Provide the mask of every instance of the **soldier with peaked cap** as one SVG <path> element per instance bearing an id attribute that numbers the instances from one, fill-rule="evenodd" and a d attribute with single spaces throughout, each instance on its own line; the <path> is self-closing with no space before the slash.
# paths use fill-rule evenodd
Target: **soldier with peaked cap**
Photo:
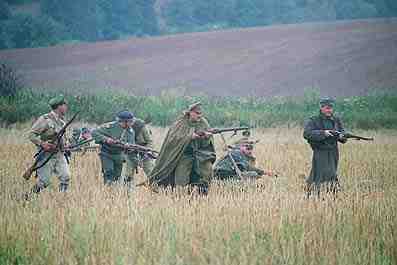
<path id="1" fill-rule="evenodd" d="M 233 142 L 232 146 L 236 148 L 237 149 L 239 149 L 241 144 L 249 144 L 253 146 L 260 141 L 251 138 L 251 132 L 248 130 L 246 130 L 242 132 L 242 137 Z M 251 155 L 245 155 L 249 162 L 250 166 L 255 167 L 256 162 L 256 158 L 252 155 L 252 153 L 251 151 Z"/>
<path id="2" fill-rule="evenodd" d="M 197 103 L 190 105 L 188 109 L 184 112 L 170 128 L 163 143 L 154 167 L 150 175 L 149 183 L 164 186 L 185 186 L 189 185 L 197 187 L 200 194 L 207 194 L 209 184 L 213 175 L 212 166 L 215 161 L 216 157 L 212 134 L 205 131 L 210 128 L 207 121 L 202 115 L 201 103 Z"/>
<path id="3" fill-rule="evenodd" d="M 119 181 L 121 176 L 123 163 L 126 158 L 128 159 L 132 157 L 126 155 L 121 147 L 116 145 L 117 141 L 133 144 L 135 143 L 135 134 L 132 126 L 134 119 L 134 115 L 127 110 L 118 113 L 115 121 L 103 124 L 93 131 L 92 135 L 95 140 L 95 142 L 101 145 L 101 150 L 99 155 L 101 160 L 103 177 L 106 185 L 114 184 L 115 182 Z M 125 180 L 128 184 L 133 180 L 128 175 Z"/>
<path id="4" fill-rule="evenodd" d="M 242 143 L 244 143 L 250 141 L 251 133 L 249 130 L 246 130 L 242 132 L 242 137 L 233 142 L 233 145 L 237 146 L 241 144 Z"/>
<path id="5" fill-rule="evenodd" d="M 35 158 L 40 160 L 38 165 L 40 165 L 40 161 L 45 161 L 49 157 L 51 153 L 55 152 L 45 165 L 37 169 L 38 180 L 31 192 L 38 193 L 48 186 L 50 185 L 50 179 L 52 175 L 57 175 L 60 182 L 59 187 L 59 191 L 66 191 L 68 187 L 70 178 L 70 173 L 69 166 L 64 155 L 64 150 L 55 150 L 57 146 L 56 139 L 57 134 L 65 126 L 64 116 L 68 110 L 68 105 L 63 95 L 58 96 L 53 98 L 49 102 L 52 111 L 39 117 L 34 123 L 29 133 L 29 140 L 39 148 L 41 148 L 45 151 L 41 157 Z M 63 146 L 64 142 L 60 144 Z"/>
<path id="6" fill-rule="evenodd" d="M 322 183 L 327 185 L 327 190 L 336 193 L 339 186 L 337 171 L 338 169 L 339 156 L 338 143 L 344 143 L 347 141 L 342 134 L 339 136 L 334 136 L 333 131 L 337 131 L 344 132 L 344 128 L 341 119 L 334 115 L 334 100 L 328 98 L 320 99 L 320 111 L 318 115 L 312 117 L 305 123 L 303 136 L 308 142 L 313 150 L 312 167 L 309 175 L 306 181 L 308 198 L 314 188 L 319 196 Z"/>

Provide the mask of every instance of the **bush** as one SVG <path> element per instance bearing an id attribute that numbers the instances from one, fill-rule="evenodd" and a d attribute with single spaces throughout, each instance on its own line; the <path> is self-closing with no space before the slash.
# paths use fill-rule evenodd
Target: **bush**
<path id="1" fill-rule="evenodd" d="M 4 63 L 0 63 L 0 96 L 3 97 L 10 98 L 14 98 L 18 92 L 19 91 L 21 90 L 23 86 L 20 75 L 11 67 Z"/>
<path id="2" fill-rule="evenodd" d="M 170 93 L 165 93 L 158 97 L 150 96 L 140 97 L 117 93 L 98 92 L 94 95 L 82 95 L 77 97 L 73 95 L 66 95 L 71 112 L 80 112 L 79 119 L 89 122 L 101 123 L 113 120 L 116 113 L 124 109 L 128 109 L 135 113 L 138 118 L 151 118 L 153 125 L 164 126 L 170 125 L 192 102 L 201 101 L 207 117 L 212 126 L 222 127 L 227 126 L 242 126 L 273 127 L 283 125 L 302 126 L 305 119 L 313 115 L 317 115 L 319 110 L 317 92 L 307 91 L 305 97 L 300 99 L 283 97 L 269 99 L 255 98 L 212 98 L 205 96 L 184 98 Z M 375 129 L 380 128 L 397 128 L 397 94 L 379 94 L 366 96 L 337 99 L 336 105 L 337 115 L 341 116 L 347 128 Z M 0 119 L 7 124 L 26 121 L 49 111 L 48 100 L 57 94 L 55 92 L 38 94 L 30 90 L 24 90 L 18 92 L 11 102 L 8 97 L 0 96 Z"/>

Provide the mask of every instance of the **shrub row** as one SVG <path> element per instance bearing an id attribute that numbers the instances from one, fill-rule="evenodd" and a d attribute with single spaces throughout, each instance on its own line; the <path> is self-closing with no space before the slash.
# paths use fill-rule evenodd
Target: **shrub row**
<path id="1" fill-rule="evenodd" d="M 262 98 L 236 98 L 226 97 L 218 98 L 202 96 L 190 97 L 182 97 L 164 93 L 160 96 L 133 96 L 119 93 L 101 92 L 94 95 L 65 95 L 69 103 L 70 113 L 80 112 L 79 116 L 82 121 L 100 123 L 112 120 L 117 112 L 124 109 L 128 109 L 134 112 L 137 116 L 151 121 L 156 126 L 166 126 L 172 123 L 188 105 L 196 101 L 201 101 L 204 107 L 205 115 L 213 126 L 243 126 L 248 125 L 260 127 L 271 127 L 283 125 L 292 126 L 302 126 L 305 119 L 317 113 L 318 109 L 319 93 L 313 92 L 308 92 L 301 99 L 284 97 L 274 98 L 270 100 Z M 336 108 L 338 115 L 342 117 L 347 128 L 375 129 L 380 128 L 397 128 L 397 95 L 379 94 L 337 99 Z M 27 121 L 49 111 L 48 100 L 56 94 L 46 93 L 36 93 L 30 90 L 22 90 L 12 97 L 0 96 L 0 121 L 7 125 L 14 123 Z"/>

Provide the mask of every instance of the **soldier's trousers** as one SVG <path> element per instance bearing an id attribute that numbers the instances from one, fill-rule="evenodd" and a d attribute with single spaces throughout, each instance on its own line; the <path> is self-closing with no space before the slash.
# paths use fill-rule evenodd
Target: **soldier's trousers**
<path id="1" fill-rule="evenodd" d="M 60 182 L 59 187 L 59 191 L 66 191 L 69 183 L 70 177 L 70 173 L 69 166 L 63 153 L 59 152 L 54 154 L 52 158 L 42 167 L 37 170 L 38 182 L 35 187 L 35 192 L 38 192 L 50 185 L 50 178 L 54 175 L 58 176 Z M 49 154 L 43 157 L 42 161 L 45 161 L 49 155 Z"/>
<path id="2" fill-rule="evenodd" d="M 194 160 L 191 156 L 183 155 L 178 163 L 176 167 L 174 176 L 175 176 L 174 184 L 182 186 L 190 184 L 197 185 L 201 185 L 208 186 L 213 174 L 211 161 L 204 161 L 197 164 L 195 169 L 193 164 Z"/>
<path id="3" fill-rule="evenodd" d="M 123 164 L 123 160 L 120 155 L 114 156 L 107 154 L 101 153 L 100 156 L 101 163 L 102 167 L 102 171 L 104 180 L 104 184 L 109 185 L 113 184 L 119 180 L 121 176 L 122 168 Z"/>

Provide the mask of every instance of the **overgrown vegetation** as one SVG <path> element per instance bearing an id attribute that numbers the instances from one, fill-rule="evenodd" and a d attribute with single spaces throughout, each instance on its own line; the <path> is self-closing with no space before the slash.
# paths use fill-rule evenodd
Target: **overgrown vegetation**
<path id="1" fill-rule="evenodd" d="M 66 94 L 71 112 L 80 111 L 80 119 L 90 122 L 100 123 L 112 120 L 117 112 L 123 109 L 133 110 L 137 116 L 152 121 L 153 125 L 166 126 L 173 122 L 189 104 L 198 101 L 203 103 L 206 116 L 213 126 L 249 125 L 261 127 L 272 127 L 282 125 L 302 125 L 305 119 L 317 113 L 320 94 L 314 90 L 308 90 L 303 98 L 280 97 L 271 99 L 257 98 L 234 98 L 228 97 L 216 98 L 204 96 L 186 97 L 181 97 L 170 93 L 159 96 L 133 96 L 125 94 L 119 94 L 112 92 L 99 92 L 94 95 L 82 95 L 78 96 Z M 338 115 L 342 116 L 348 128 L 374 129 L 379 128 L 397 128 L 397 95 L 379 94 L 338 99 L 336 108 Z M 55 93 L 36 93 L 26 90 L 18 92 L 12 99 L 6 96 L 0 97 L 0 120 L 4 123 L 9 124 L 17 122 L 23 122 L 35 118 L 49 110 L 47 102 Z"/>
<path id="2" fill-rule="evenodd" d="M 16 96 L 19 91 L 22 90 L 23 84 L 20 76 L 15 69 L 4 63 L 0 63 L 0 96 L 5 98 L 12 99 Z"/>
<path id="3" fill-rule="evenodd" d="M 207 197 L 198 197 L 184 191 L 152 193 L 147 188 L 138 187 L 129 193 L 121 186 L 104 187 L 98 153 L 74 154 L 71 163 L 71 189 L 65 194 L 57 192 L 56 178 L 52 178 L 52 185 L 38 196 L 25 203 L 19 199 L 33 184 L 22 179 L 20 175 L 32 161 L 32 156 L 37 150 L 26 138 L 26 132 L 13 129 L 0 131 L 0 172 L 0 264 L 27 264 L 31 265 L 54 264 L 104 264 L 108 265 L 131 264 L 148 265 L 156 264 L 173 265 L 178 264 L 201 265 L 211 264 L 240 265 L 264 264 L 305 265 L 361 265 L 365 264 L 392 265 L 397 263 L 397 193 L 397 155 L 396 133 L 391 131 L 367 131 L 361 133 L 375 137 L 375 143 L 351 141 L 342 146 L 339 168 L 342 191 L 336 199 L 323 195 L 325 200 L 313 198 L 305 200 L 303 188 L 304 179 L 299 175 L 310 172 L 311 149 L 302 136 L 302 130 L 297 128 L 276 128 L 253 131 L 253 136 L 260 141 L 255 147 L 256 163 L 258 167 L 275 170 L 280 173 L 278 178 L 265 177 L 255 182 L 212 183 Z M 154 148 L 159 150 L 167 130 L 153 127 Z M 214 136 L 218 157 L 223 154 L 220 136 Z M 134 182 L 139 183 L 146 178 L 141 169 Z M 226 141 L 235 141 L 226 135 Z"/>
<path id="4" fill-rule="evenodd" d="M 304 0 L 226 0 L 222 1 L 212 0 L 181 0 L 159 1 L 161 8 L 156 13 L 156 0 L 88 0 L 84 1 L 74 0 L 12 0 L 0 2 L 0 49 L 47 46 L 65 42 L 111 40 L 124 38 L 130 36 L 143 36 L 181 32 L 206 31 L 223 28 L 247 27 L 289 23 L 299 23 L 303 22 L 382 17 L 397 17 L 397 0 L 320 0 L 316 1 Z M 18 7 L 22 4 L 30 4 L 39 5 L 39 12 L 28 12 L 29 8 L 19 11 Z"/>

